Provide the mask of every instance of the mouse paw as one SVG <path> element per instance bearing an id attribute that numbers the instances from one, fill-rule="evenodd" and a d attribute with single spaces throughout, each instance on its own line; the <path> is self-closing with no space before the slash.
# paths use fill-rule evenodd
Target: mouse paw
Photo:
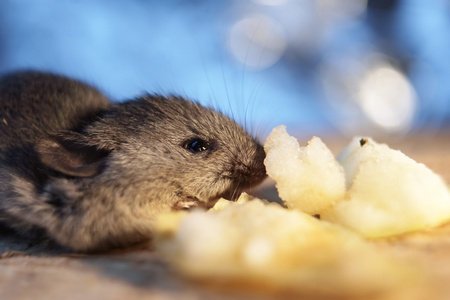
<path id="1" fill-rule="evenodd" d="M 195 197 L 190 197 L 188 196 L 174 203 L 173 207 L 172 205 L 172 210 L 176 211 L 185 210 L 190 210 L 200 208 L 206 208 L 206 204 Z"/>

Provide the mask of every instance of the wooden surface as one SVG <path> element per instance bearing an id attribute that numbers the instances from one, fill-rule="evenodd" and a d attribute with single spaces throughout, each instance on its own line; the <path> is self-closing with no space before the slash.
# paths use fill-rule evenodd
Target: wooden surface
<path id="1" fill-rule="evenodd" d="M 130 249 L 92 255 L 71 254 L 48 243 L 24 240 L 3 231 L 0 236 L 0 299 L 44 299 L 48 300 L 65 299 L 69 300 L 82 299 L 226 299 L 266 299 L 299 298 L 295 296 L 265 295 L 263 291 L 231 291 L 225 288 L 215 287 L 190 282 L 176 275 L 162 260 L 149 244 Z M 450 224 L 427 232 L 414 233 L 400 238 L 380 242 L 378 246 L 388 248 L 400 257 L 420 266 L 425 272 L 429 279 L 418 286 L 413 286 L 406 290 L 392 292 L 376 296 L 377 299 L 450 299 Z M 405 140 L 389 142 L 391 146 L 401 150 L 419 162 L 423 162 L 450 182 L 450 135 L 418 134 Z M 332 141 L 333 147 L 339 149 L 347 140 Z M 314 299 L 316 295 L 306 295 L 304 299 Z M 266 188 L 265 194 L 270 195 L 272 189 Z"/>

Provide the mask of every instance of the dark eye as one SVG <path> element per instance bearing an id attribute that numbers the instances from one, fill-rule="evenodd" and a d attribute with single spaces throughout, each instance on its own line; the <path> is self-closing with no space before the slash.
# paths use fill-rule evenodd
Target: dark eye
<path id="1" fill-rule="evenodd" d="M 208 150 L 210 149 L 210 143 L 202 139 L 198 138 L 194 138 L 189 140 L 184 143 L 184 148 L 192 152 L 192 153 L 196 153 Z"/>

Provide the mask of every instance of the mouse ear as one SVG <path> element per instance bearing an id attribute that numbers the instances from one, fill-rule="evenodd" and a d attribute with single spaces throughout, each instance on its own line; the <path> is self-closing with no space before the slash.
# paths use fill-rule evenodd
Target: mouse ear
<path id="1" fill-rule="evenodd" d="M 110 153 L 110 150 L 99 149 L 96 145 L 91 145 L 87 137 L 78 133 L 70 131 L 57 133 L 43 136 L 37 143 L 35 148 L 42 162 L 47 166 L 66 175 L 77 177 L 91 177 L 99 174 L 103 168 L 106 156 Z"/>

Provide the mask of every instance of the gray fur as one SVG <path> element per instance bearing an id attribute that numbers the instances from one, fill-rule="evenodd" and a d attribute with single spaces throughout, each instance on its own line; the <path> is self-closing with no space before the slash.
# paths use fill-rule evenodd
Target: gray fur
<path id="1" fill-rule="evenodd" d="M 222 114 L 182 98 L 149 95 L 114 105 L 96 89 L 80 82 L 56 75 L 37 72 L 22 72 L 0 77 L 0 219 L 23 234 L 41 230 L 62 245 L 78 251 L 89 251 L 129 245 L 150 238 L 156 214 L 196 203 L 206 205 L 225 195 L 230 195 L 265 179 L 264 154 L 262 147 L 237 124 Z M 194 152 L 186 146 L 195 137 L 208 142 L 209 150 Z"/>

